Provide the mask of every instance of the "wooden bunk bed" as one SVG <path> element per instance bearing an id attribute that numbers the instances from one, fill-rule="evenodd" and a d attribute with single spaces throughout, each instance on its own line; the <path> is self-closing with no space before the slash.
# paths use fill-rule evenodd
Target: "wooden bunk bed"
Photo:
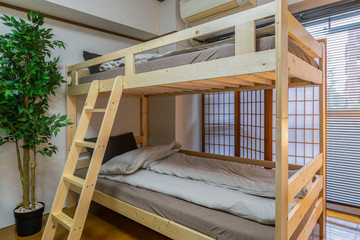
<path id="1" fill-rule="evenodd" d="M 191 155 L 236 162 L 276 169 L 276 196 L 275 201 L 276 209 L 275 236 L 276 240 L 291 239 L 308 239 L 316 224 L 319 223 L 321 239 L 325 237 L 326 191 L 325 187 L 326 175 L 326 58 L 325 42 L 317 42 L 288 11 L 286 0 L 276 0 L 274 2 L 251 9 L 118 51 L 100 57 L 67 67 L 68 94 L 67 99 L 67 110 L 69 118 L 76 119 L 76 97 L 80 95 L 88 95 L 80 120 L 67 129 L 67 142 L 68 158 L 65 168 L 42 239 L 53 239 L 58 223 L 69 229 L 69 239 L 80 239 L 87 213 L 91 200 L 99 203 L 173 239 L 215 239 L 204 234 L 182 225 L 114 198 L 95 189 L 98 174 L 118 105 L 121 97 L 141 97 L 142 115 L 142 135 L 136 137 L 136 141 L 144 147 L 148 145 L 148 98 L 152 96 L 190 94 L 226 91 L 241 91 L 276 88 L 276 162 L 264 161 L 187 151 L 182 152 Z M 288 87 L 319 85 L 320 105 L 320 154 L 304 166 L 288 165 Z M 235 28 L 235 56 L 136 74 L 134 55 L 142 52 L 221 31 Z M 82 69 L 125 56 L 125 74 L 111 79 L 97 80 L 87 83 L 79 83 L 79 78 L 83 75 Z M 275 49 L 256 52 L 256 21 L 275 17 Z M 94 112 L 105 112 L 97 143 L 83 142 L 91 116 Z M 80 193 L 80 199 L 73 219 L 61 212 L 63 205 L 70 190 Z M 289 37 L 311 57 L 319 59 L 319 69 L 288 52 Z M 298 193 L 316 175 L 317 177 L 309 193 L 298 202 L 292 210 L 288 213 L 288 205 Z M 109 103 L 106 109 L 94 109 L 97 96 L 110 93 Z M 95 149 L 91 160 L 78 161 L 79 155 L 84 147 L 91 147 Z M 90 166 L 85 181 L 73 175 L 76 168 Z M 298 169 L 297 173 L 288 179 L 288 169 Z M 297 236 L 292 236 L 298 228 Z"/>

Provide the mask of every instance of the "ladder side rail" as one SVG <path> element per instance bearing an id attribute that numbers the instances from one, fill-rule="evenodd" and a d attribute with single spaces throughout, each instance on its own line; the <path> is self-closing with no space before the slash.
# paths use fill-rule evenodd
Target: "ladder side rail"
<path id="1" fill-rule="evenodd" d="M 110 135 L 117 111 L 120 100 L 122 95 L 123 85 L 122 76 L 119 76 L 115 79 L 114 84 L 108 103 L 102 123 L 99 134 L 92 157 L 90 163 L 89 167 L 78 203 L 78 205 L 74 217 L 74 221 L 73 226 L 69 234 L 68 239 L 80 239 L 83 228 L 87 215 L 90 205 L 91 201 L 102 162 Z"/>
<path id="2" fill-rule="evenodd" d="M 59 222 L 51 215 L 62 210 L 70 187 L 70 183 L 64 181 L 63 176 L 73 174 L 75 170 L 77 161 L 81 151 L 82 147 L 74 145 L 75 141 L 84 139 L 86 132 L 90 122 L 91 116 L 87 114 L 84 114 L 84 109 L 87 107 L 93 108 L 95 105 L 99 90 L 99 84 L 98 80 L 94 80 L 91 84 L 88 95 L 86 99 L 84 108 L 79 121 L 69 153 L 67 159 L 63 172 L 54 200 L 47 223 L 45 227 L 43 236 L 42 237 L 43 240 L 53 239 Z"/>

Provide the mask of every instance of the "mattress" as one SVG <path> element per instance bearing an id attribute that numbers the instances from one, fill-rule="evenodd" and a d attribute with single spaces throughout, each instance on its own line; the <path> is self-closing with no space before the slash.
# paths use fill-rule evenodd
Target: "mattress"
<path id="1" fill-rule="evenodd" d="M 135 68 L 135 73 L 141 73 L 168 68 L 184 65 L 196 63 L 218 59 L 233 56 L 235 55 L 235 47 L 233 43 L 229 43 L 227 44 L 223 44 L 219 46 L 216 45 L 205 49 L 198 48 L 181 50 L 162 56 L 162 57 L 153 59 L 146 62 L 136 63 Z M 117 76 L 125 74 L 125 67 L 120 67 L 106 71 L 79 78 L 79 83 L 83 83 L 90 82 L 94 80 L 101 80 L 114 78 Z M 317 62 L 312 58 L 289 37 L 289 44 L 288 51 L 291 53 L 317 68 L 318 68 Z M 263 37 L 257 39 L 257 51 L 262 51 L 276 48 L 275 47 L 275 35 Z"/>
<path id="2" fill-rule="evenodd" d="M 240 218 L 230 214 L 200 206 L 186 201 L 163 194 L 121 183 L 105 179 L 99 178 L 96 185 L 96 189 L 104 193 L 134 206 L 155 214 L 183 225 L 207 235 L 216 239 L 237 240 L 270 240 L 275 239 L 275 228 L 272 226 L 264 225 L 248 220 Z M 80 177 L 85 177 L 87 169 L 80 169 L 75 174 Z"/>
<path id="3" fill-rule="evenodd" d="M 96 189 L 112 197 L 144 210 L 155 214 L 195 230 L 216 239 L 223 240 L 270 240 L 275 239 L 275 227 L 258 223 L 253 221 L 241 218 L 231 214 L 204 207 L 173 197 L 160 193 L 122 183 L 101 178 L 97 179 Z M 315 202 L 306 215 L 291 239 L 295 239 L 310 216 L 315 204 Z M 76 171 L 75 175 L 85 179 L 87 168 Z"/>

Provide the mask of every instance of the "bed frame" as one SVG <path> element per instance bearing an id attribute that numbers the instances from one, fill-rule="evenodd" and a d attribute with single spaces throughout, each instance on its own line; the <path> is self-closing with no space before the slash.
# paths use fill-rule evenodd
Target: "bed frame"
<path id="1" fill-rule="evenodd" d="M 320 227 L 320 239 L 325 237 L 326 210 L 326 191 L 325 187 L 326 175 L 326 41 L 317 42 L 288 11 L 287 0 L 276 0 L 274 2 L 206 23 L 99 57 L 67 67 L 67 113 L 70 119 L 76 120 L 76 96 L 87 95 L 92 88 L 90 83 L 79 84 L 78 79 L 87 72 L 82 69 L 105 62 L 125 57 L 125 75 L 112 79 L 96 81 L 98 93 L 105 95 L 112 91 L 114 82 L 121 79 L 122 97 L 141 97 L 142 125 L 141 136 L 136 137 L 137 143 L 143 146 L 148 146 L 148 98 L 153 96 L 205 93 L 227 91 L 240 91 L 276 88 L 276 162 L 240 158 L 188 151 L 182 151 L 186 154 L 272 168 L 276 168 L 276 213 L 275 236 L 277 240 L 294 239 L 308 239 L 317 223 Z M 235 28 L 235 56 L 209 61 L 136 74 L 135 69 L 135 54 L 183 41 L 225 30 Z M 304 166 L 288 165 L 288 87 L 319 85 L 320 95 L 320 154 Z M 201 233 L 121 201 L 95 190 L 91 199 L 148 227 L 173 239 L 214 239 Z M 276 49 L 256 52 L 256 21 L 275 16 L 276 30 L 275 29 Z M 312 57 L 319 59 L 319 69 L 288 52 L 288 37 L 290 37 Z M 315 175 L 318 175 L 308 195 L 301 199 L 288 214 L 288 205 L 298 193 Z M 51 220 L 60 216 L 50 217 L 42 239 L 52 239 L 54 231 L 48 229 L 58 226 Z M 67 150 L 70 151 L 76 131 L 76 121 L 67 131 Z M 81 184 L 74 182 L 67 187 L 77 193 L 81 193 Z M 78 161 L 77 168 L 89 166 L 89 160 Z M 298 172 L 289 179 L 287 169 L 298 169 Z M 69 194 L 68 207 L 75 202 L 74 196 Z M 298 227 L 302 228 L 298 236 L 292 236 Z M 311 210 L 309 218 L 303 221 L 304 217 Z M 54 200 L 54 205 L 59 203 Z"/>

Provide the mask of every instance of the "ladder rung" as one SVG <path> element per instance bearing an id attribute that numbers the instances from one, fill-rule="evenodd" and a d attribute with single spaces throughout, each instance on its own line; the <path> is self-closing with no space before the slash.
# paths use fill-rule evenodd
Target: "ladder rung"
<path id="1" fill-rule="evenodd" d="M 73 219 L 61 211 L 57 212 L 56 212 L 51 215 L 63 226 L 68 230 L 70 230 L 72 226 L 73 222 Z"/>
<path id="2" fill-rule="evenodd" d="M 95 148 L 96 144 L 95 142 L 78 141 L 77 141 L 76 140 L 75 145 L 84 147 Z"/>
<path id="3" fill-rule="evenodd" d="M 84 186 L 84 182 L 85 180 L 76 176 L 72 175 L 67 175 L 69 176 L 64 176 L 64 180 L 68 182 L 69 182 L 69 183 L 81 188 Z"/>
<path id="4" fill-rule="evenodd" d="M 105 112 L 106 110 L 106 108 L 101 108 L 97 109 L 85 109 L 85 112 Z"/>

